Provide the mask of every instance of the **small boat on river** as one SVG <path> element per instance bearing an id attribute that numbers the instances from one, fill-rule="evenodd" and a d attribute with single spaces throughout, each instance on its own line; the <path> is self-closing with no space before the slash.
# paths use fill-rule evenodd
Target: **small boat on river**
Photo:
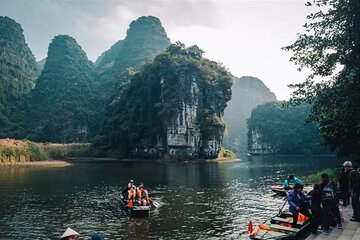
<path id="1" fill-rule="evenodd" d="M 119 201 L 122 208 L 125 213 L 132 216 L 133 217 L 148 217 L 150 216 L 150 212 L 152 207 L 150 206 L 128 206 L 127 203 L 124 202 L 124 198 L 121 196 Z"/>
<path id="2" fill-rule="evenodd" d="M 310 220 L 306 217 L 302 215 L 302 219 L 298 219 L 298 222 L 295 227 L 292 227 L 293 218 L 291 213 L 287 212 L 281 212 L 276 215 L 266 222 L 267 223 L 257 225 L 254 229 L 250 228 L 249 231 L 249 239 L 256 239 L 260 240 L 267 239 L 267 240 L 272 239 L 298 239 L 302 235 L 308 231 L 310 227 Z"/>
<path id="3" fill-rule="evenodd" d="M 275 186 L 271 186 L 271 190 L 276 194 L 280 196 L 287 196 L 288 192 L 292 190 L 291 189 L 289 190 L 285 190 L 282 185 L 273 185 Z M 309 193 L 312 189 L 312 187 L 304 187 L 303 191 L 305 194 Z"/>

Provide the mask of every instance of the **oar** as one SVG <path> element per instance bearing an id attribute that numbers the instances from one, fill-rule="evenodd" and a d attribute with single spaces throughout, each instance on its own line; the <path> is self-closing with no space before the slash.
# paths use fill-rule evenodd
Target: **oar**
<path id="1" fill-rule="evenodd" d="M 161 206 L 161 204 L 160 203 L 156 201 L 151 199 L 152 198 L 149 198 L 150 202 L 153 206 L 153 207 L 157 208 Z"/>
<path id="2" fill-rule="evenodd" d="M 279 208 L 279 213 L 281 213 L 283 209 L 287 202 L 288 198 L 288 194 L 286 191 L 286 195 L 287 195 L 284 200 L 285 200 L 285 201 L 281 208 Z"/>

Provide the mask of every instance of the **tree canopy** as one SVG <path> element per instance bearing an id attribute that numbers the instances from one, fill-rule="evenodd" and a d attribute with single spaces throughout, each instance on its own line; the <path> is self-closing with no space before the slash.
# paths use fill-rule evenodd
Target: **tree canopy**
<path id="1" fill-rule="evenodd" d="M 328 149 L 324 148 L 321 144 L 318 127 L 316 123 L 306 124 L 305 121 L 311 109 L 311 105 L 307 104 L 302 104 L 295 106 L 283 107 L 284 102 L 270 102 L 258 106 L 253 110 L 249 119 L 248 120 L 248 141 L 249 141 L 248 145 L 251 150 L 254 139 L 260 143 L 260 144 L 270 146 L 274 153 L 285 154 L 313 154 L 328 153 Z M 252 134 L 256 132 L 260 138 L 258 139 Z"/>
<path id="2" fill-rule="evenodd" d="M 313 13 L 307 16 L 308 22 L 304 25 L 305 33 L 299 35 L 297 41 L 283 49 L 294 52 L 291 59 L 300 69 L 308 68 L 312 72 L 303 83 L 292 85 L 295 90 L 290 101 L 295 104 L 305 101 L 313 104 L 309 119 L 319 124 L 321 136 L 324 142 L 341 155 L 350 155 L 358 159 L 360 158 L 360 57 L 360 0 L 315 0 L 306 4 L 316 9 Z"/>

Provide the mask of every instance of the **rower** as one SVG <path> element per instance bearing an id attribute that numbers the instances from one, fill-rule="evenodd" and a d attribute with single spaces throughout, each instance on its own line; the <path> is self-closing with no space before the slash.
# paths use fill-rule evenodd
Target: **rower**
<path id="1" fill-rule="evenodd" d="M 124 192 L 123 190 L 124 201 L 128 206 L 132 207 L 135 199 L 136 197 L 136 190 L 132 188 L 132 186 L 129 182 L 127 188 L 128 189 L 127 192 Z"/>
<path id="2" fill-rule="evenodd" d="M 294 175 L 290 175 L 284 182 L 283 185 L 283 187 L 285 190 L 289 190 L 293 188 L 289 186 L 291 185 L 290 184 L 294 185 L 298 184 L 302 186 L 303 186 L 303 185 L 302 181 L 298 178 L 294 177 Z"/>
<path id="3" fill-rule="evenodd" d="M 139 183 L 137 191 L 137 199 L 138 205 L 142 206 L 146 206 L 150 205 L 150 201 L 149 199 L 148 192 L 144 187 L 143 183 Z"/>
<path id="4" fill-rule="evenodd" d="M 134 190 L 138 189 L 137 188 L 135 184 L 134 186 L 134 180 L 130 180 L 130 182 L 129 182 Z"/>

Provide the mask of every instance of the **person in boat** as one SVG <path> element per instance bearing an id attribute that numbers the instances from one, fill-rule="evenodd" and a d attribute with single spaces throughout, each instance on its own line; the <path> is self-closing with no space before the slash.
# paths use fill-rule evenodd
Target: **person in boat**
<path id="1" fill-rule="evenodd" d="M 142 182 L 138 184 L 137 193 L 137 201 L 138 205 L 143 206 L 148 206 L 150 205 L 150 201 L 149 197 L 148 192 L 144 187 L 143 183 Z"/>
<path id="2" fill-rule="evenodd" d="M 136 190 L 132 187 L 131 183 L 128 183 L 127 189 L 126 190 L 128 191 L 123 191 L 122 196 L 123 194 L 124 199 L 124 203 L 128 205 L 129 206 L 133 206 L 136 196 Z"/>
<path id="3" fill-rule="evenodd" d="M 283 188 L 286 190 L 290 190 L 293 188 L 289 186 L 291 185 L 290 184 L 294 185 L 298 184 L 303 186 L 303 185 L 302 181 L 298 178 L 294 177 L 294 175 L 290 175 L 284 182 L 283 184 Z"/>
<path id="4" fill-rule="evenodd" d="M 330 228 L 330 215 L 334 215 L 336 220 L 336 224 L 337 228 L 342 229 L 342 225 L 340 216 L 339 205 L 339 201 L 336 194 L 336 185 L 330 181 L 329 175 L 325 173 L 324 172 L 321 176 L 322 181 L 320 185 L 320 189 L 322 198 L 322 226 L 325 234 L 329 234 Z"/>
<path id="5" fill-rule="evenodd" d="M 294 189 L 292 190 L 288 196 L 289 210 L 293 215 L 293 221 L 292 226 L 296 228 L 297 224 L 299 213 L 301 213 L 311 219 L 313 217 L 307 208 L 307 207 L 305 203 L 305 200 L 311 200 L 311 196 L 306 196 L 302 191 L 302 185 L 301 185 L 297 183 L 297 184 L 294 185 Z"/>
<path id="6" fill-rule="evenodd" d="M 67 228 L 66 230 L 60 238 L 62 240 L 75 240 L 80 234 L 72 229 L 71 228 Z"/>
<path id="7" fill-rule="evenodd" d="M 138 189 L 137 188 L 135 184 L 134 185 L 134 180 L 130 180 L 130 182 L 129 182 L 134 190 Z"/>

